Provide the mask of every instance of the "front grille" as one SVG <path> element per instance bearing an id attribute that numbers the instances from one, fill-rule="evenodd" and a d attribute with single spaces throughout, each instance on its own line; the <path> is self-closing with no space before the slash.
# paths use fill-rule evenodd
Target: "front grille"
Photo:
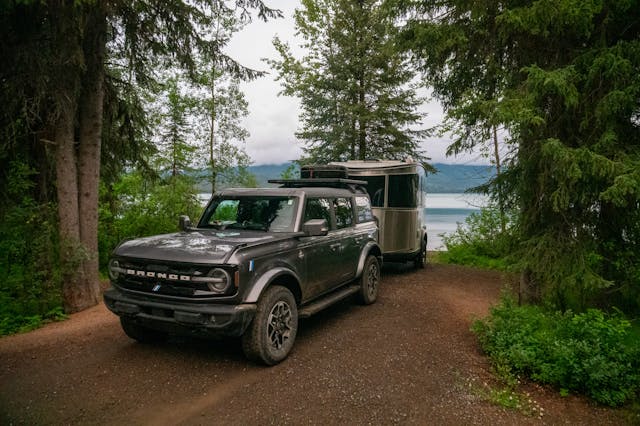
<path id="1" fill-rule="evenodd" d="M 185 277 L 205 277 L 215 266 L 205 265 L 173 264 L 169 265 L 139 262 L 126 260 L 120 260 L 120 267 L 125 270 L 136 272 L 121 275 L 117 283 L 125 289 L 141 292 L 182 297 L 199 297 L 228 296 L 230 291 L 234 291 L 234 286 L 230 285 L 226 293 L 221 293 L 210 290 L 207 283 L 190 281 L 185 280 Z M 230 276 L 234 277 L 232 271 L 228 271 Z"/>

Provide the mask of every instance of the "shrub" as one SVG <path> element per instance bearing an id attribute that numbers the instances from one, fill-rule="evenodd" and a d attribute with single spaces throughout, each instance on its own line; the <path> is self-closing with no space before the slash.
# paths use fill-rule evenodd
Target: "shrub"
<path id="1" fill-rule="evenodd" d="M 630 322 L 619 313 L 608 315 L 599 310 L 591 309 L 579 314 L 568 311 L 564 313 L 546 311 L 542 308 L 534 306 L 516 306 L 509 298 L 504 298 L 500 305 L 492 309 L 488 318 L 475 322 L 472 329 L 477 335 L 483 348 L 499 370 L 527 376 L 536 381 L 555 386 L 563 393 L 570 391 L 586 394 L 598 402 L 606 405 L 617 406 L 635 397 L 640 385 L 640 341 L 632 331 Z"/>
<path id="2" fill-rule="evenodd" d="M 9 334 L 34 328 L 42 321 L 51 317 L 50 312 L 61 310 L 62 302 L 60 287 L 60 268 L 57 253 L 57 219 L 55 205 L 48 203 L 38 204 L 30 194 L 33 183 L 30 178 L 36 172 L 20 161 L 15 161 L 10 164 L 6 186 L 7 196 L 6 202 L 0 208 L 0 335 Z"/>
<path id="3" fill-rule="evenodd" d="M 507 257 L 513 245 L 514 238 L 507 218 L 507 227 L 503 233 L 502 228 L 502 219 L 498 210 L 494 208 L 486 208 L 477 213 L 473 213 L 467 217 L 464 224 L 459 224 L 455 232 L 443 238 L 448 251 L 439 253 L 438 258 L 441 262 L 475 266 L 485 268 L 505 270 L 508 266 Z"/>

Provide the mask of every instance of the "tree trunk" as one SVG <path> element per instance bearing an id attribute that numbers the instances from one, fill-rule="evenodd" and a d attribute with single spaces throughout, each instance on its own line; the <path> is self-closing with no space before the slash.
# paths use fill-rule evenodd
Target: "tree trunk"
<path id="1" fill-rule="evenodd" d="M 537 304 L 541 302 L 542 298 L 541 294 L 541 290 L 538 284 L 534 278 L 533 278 L 531 270 L 526 269 L 521 272 L 520 276 L 519 289 L 519 305 L 528 304 Z"/>
<path id="2" fill-rule="evenodd" d="M 56 166 L 56 186 L 58 209 L 60 249 L 59 253 L 62 279 L 62 290 L 66 312 L 75 312 L 84 308 L 83 275 L 82 260 L 84 256 L 80 240 L 79 210 L 78 201 L 78 180 L 75 141 L 74 141 L 77 106 L 77 96 L 80 85 L 79 69 L 82 59 L 79 19 L 75 6 L 62 2 L 50 2 L 53 46 L 58 54 L 52 64 L 56 80 L 52 82 L 53 88 L 54 111 L 51 122 L 56 146 L 55 158 Z"/>
<path id="3" fill-rule="evenodd" d="M 504 203 L 500 177 L 501 171 L 501 164 L 497 134 L 497 130 L 495 124 L 493 127 L 493 131 L 494 153 L 496 165 L 496 177 L 498 181 L 498 199 L 499 209 L 501 224 L 501 230 L 504 235 L 506 228 L 506 221 Z"/>
<path id="4" fill-rule="evenodd" d="M 358 101 L 359 105 L 358 130 L 359 159 L 363 161 L 367 159 L 366 146 L 366 121 L 363 116 L 366 114 L 365 99 L 364 77 L 360 76 L 359 81 L 359 86 Z"/>
<path id="5" fill-rule="evenodd" d="M 63 282 L 62 286 L 65 309 L 68 312 L 77 312 L 85 307 L 83 301 L 85 299 L 82 284 L 84 278 L 82 264 L 83 253 L 81 249 L 79 220 L 78 197 L 77 170 L 74 141 L 75 98 L 61 94 L 66 99 L 57 103 L 60 109 L 55 127 L 56 155 L 56 172 L 58 207 L 60 246 L 60 253 Z"/>
<path id="6" fill-rule="evenodd" d="M 78 157 L 79 211 L 83 213 L 80 216 L 80 241 L 88 253 L 83 265 L 85 281 L 81 285 L 85 287 L 83 294 L 86 299 L 78 303 L 83 306 L 91 306 L 97 304 L 100 299 L 100 289 L 98 271 L 98 215 L 101 143 L 103 118 L 104 80 L 104 53 L 106 38 L 106 17 L 102 10 L 101 4 L 91 9 L 86 24 L 84 45 L 86 69 L 83 81 L 80 113 L 80 141 Z"/>
<path id="7" fill-rule="evenodd" d="M 217 181 L 217 174 L 215 160 L 215 124 L 216 114 L 215 91 L 215 69 L 213 69 L 211 78 L 210 89 L 211 102 L 210 119 L 211 123 L 210 128 L 209 153 L 210 157 L 209 160 L 209 164 L 211 168 L 211 174 L 210 178 L 211 186 L 211 192 L 212 196 L 215 193 Z"/>

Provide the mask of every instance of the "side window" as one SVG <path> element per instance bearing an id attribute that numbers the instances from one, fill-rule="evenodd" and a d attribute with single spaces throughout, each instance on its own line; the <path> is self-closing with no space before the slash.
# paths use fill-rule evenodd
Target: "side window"
<path id="1" fill-rule="evenodd" d="M 371 198 L 371 202 L 374 207 L 384 207 L 385 183 L 385 176 L 357 176 L 357 179 L 361 179 L 367 181 L 367 185 L 366 188 Z"/>
<path id="2" fill-rule="evenodd" d="M 336 225 L 338 229 L 345 228 L 353 225 L 353 210 L 351 202 L 351 199 L 343 198 L 338 198 L 334 200 L 334 205 L 336 220 Z"/>
<path id="3" fill-rule="evenodd" d="M 322 198 L 310 198 L 312 199 L 307 199 L 305 209 L 303 222 L 313 219 L 326 219 L 328 225 L 331 226 L 330 200 Z"/>
<path id="4" fill-rule="evenodd" d="M 374 219 L 369 198 L 364 196 L 357 196 L 355 199 L 356 203 L 356 207 L 357 219 L 358 223 L 368 222 L 374 220 Z"/>
<path id="5" fill-rule="evenodd" d="M 388 201 L 388 207 L 410 208 L 414 208 L 418 206 L 417 192 L 419 183 L 417 174 L 408 174 L 404 175 L 389 175 L 389 188 L 388 192 L 389 196 Z"/>

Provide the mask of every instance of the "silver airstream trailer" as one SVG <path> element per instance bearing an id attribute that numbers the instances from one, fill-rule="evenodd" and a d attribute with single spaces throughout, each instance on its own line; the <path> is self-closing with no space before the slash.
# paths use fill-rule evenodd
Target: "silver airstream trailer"
<path id="1" fill-rule="evenodd" d="M 384 262 L 406 261 L 410 260 L 415 262 L 416 267 L 424 267 L 426 260 L 427 237 L 425 212 L 426 184 L 426 174 L 422 164 L 413 161 L 376 160 L 372 161 L 357 161 L 333 162 L 325 166 L 302 166 L 301 177 L 314 177 L 314 173 L 318 176 L 330 177 L 330 173 L 345 171 L 348 178 L 367 181 L 366 188 L 370 196 L 374 215 L 378 218 L 380 231 L 380 245 L 383 251 Z"/>

